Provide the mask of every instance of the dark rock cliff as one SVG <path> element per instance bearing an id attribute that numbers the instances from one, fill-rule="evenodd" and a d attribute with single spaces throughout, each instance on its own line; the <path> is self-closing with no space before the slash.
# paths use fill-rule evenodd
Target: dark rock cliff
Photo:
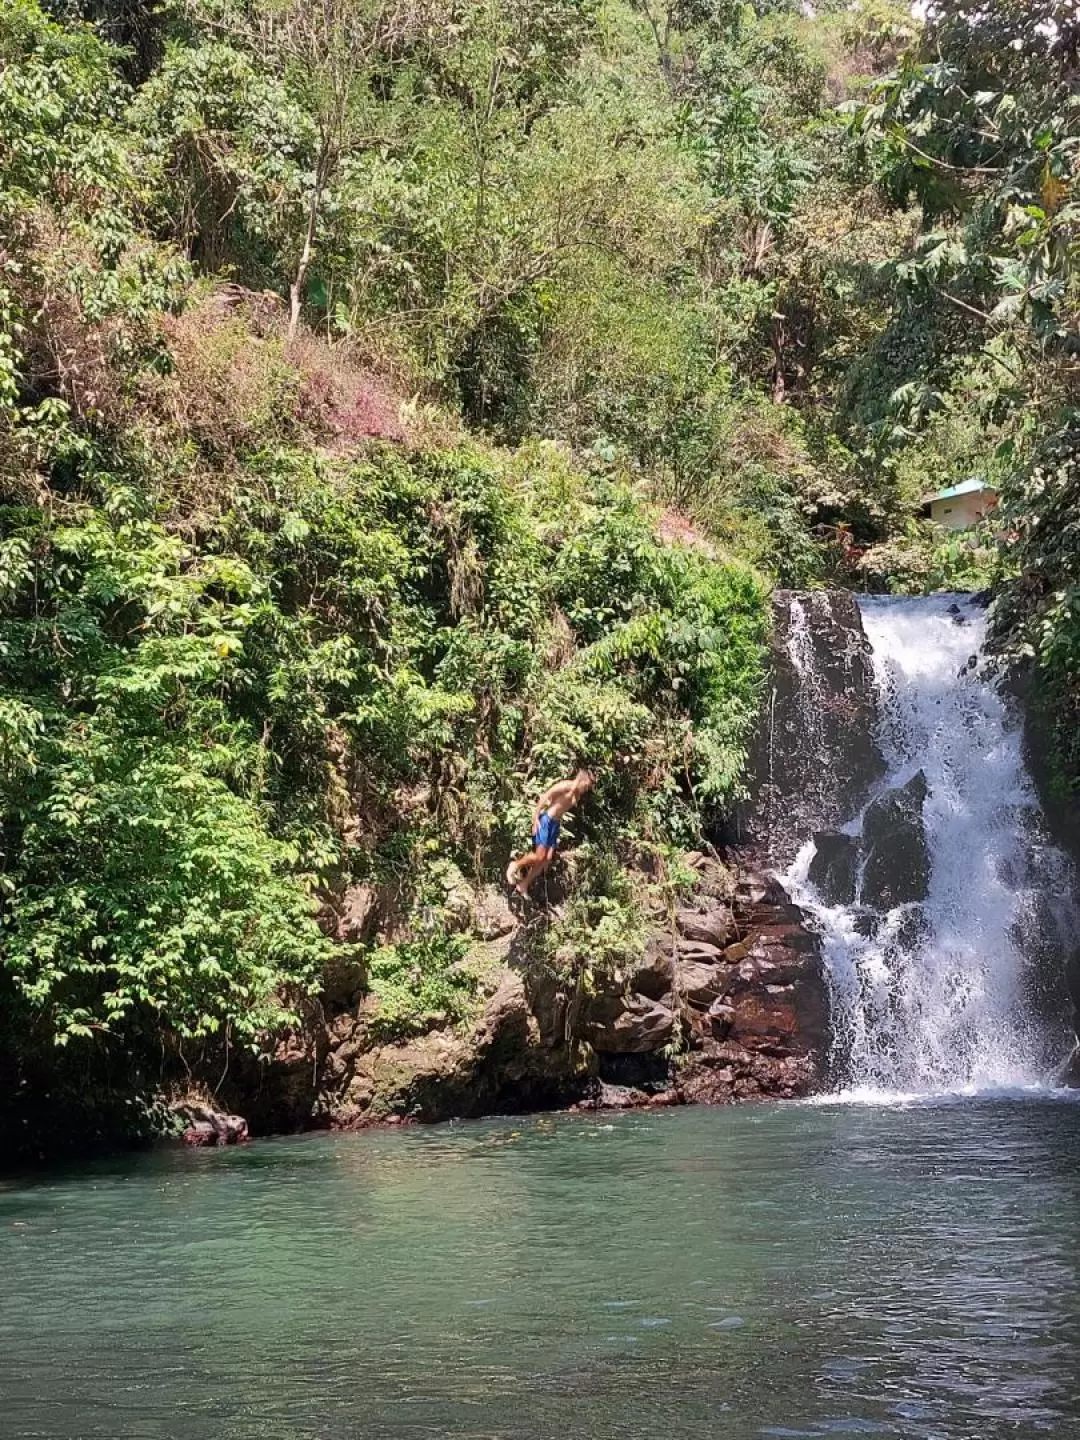
<path id="1" fill-rule="evenodd" d="M 854 597 L 847 591 L 824 590 L 804 593 L 777 590 L 773 597 L 774 625 L 769 684 L 750 755 L 751 798 L 740 815 L 738 839 L 766 864 L 779 870 L 787 867 L 803 843 L 820 830 L 834 830 L 862 806 L 887 769 L 876 743 L 878 712 L 870 649 Z"/>

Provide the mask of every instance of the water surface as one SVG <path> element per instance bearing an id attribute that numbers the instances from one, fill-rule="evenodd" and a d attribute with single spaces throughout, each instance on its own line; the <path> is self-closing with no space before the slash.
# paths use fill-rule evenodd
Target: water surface
<path id="1" fill-rule="evenodd" d="M 768 1106 L 607 1117 L 542 1117 L 357 1136 L 273 1140 L 239 1151 L 153 1154 L 0 1187 L 0 1437 L 129 1440 L 377 1440 L 427 1436 L 486 1440 L 873 1435 L 915 1437 L 1080 1436 L 1080 1105 L 1034 1098 L 892 1108 Z"/>

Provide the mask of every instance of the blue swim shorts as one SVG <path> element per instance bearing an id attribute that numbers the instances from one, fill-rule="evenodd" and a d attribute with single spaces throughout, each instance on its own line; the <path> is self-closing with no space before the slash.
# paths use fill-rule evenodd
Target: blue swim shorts
<path id="1" fill-rule="evenodd" d="M 541 815 L 538 826 L 533 836 L 534 845 L 538 847 L 553 848 L 557 845 L 560 831 L 560 822 L 552 818 L 546 811 Z"/>

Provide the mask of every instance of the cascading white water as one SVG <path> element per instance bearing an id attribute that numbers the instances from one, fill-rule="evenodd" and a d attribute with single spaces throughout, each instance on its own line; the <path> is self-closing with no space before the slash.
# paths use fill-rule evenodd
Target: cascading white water
<path id="1" fill-rule="evenodd" d="M 785 878 L 787 889 L 820 929 L 831 994 L 836 1068 L 842 1087 L 852 1092 L 931 1093 L 1023 1086 L 1045 1082 L 1062 1054 L 1063 1035 L 1039 1015 L 1039 929 L 1049 924 L 1054 901 L 1070 894 L 1069 864 L 1045 839 L 1033 785 L 1024 765 L 1019 727 L 992 680 L 979 671 L 986 619 L 969 597 L 937 596 L 917 599 L 868 598 L 859 603 L 871 647 L 882 720 L 879 743 L 890 771 L 877 794 L 903 786 L 922 770 L 927 783 L 922 811 L 927 857 L 925 899 L 889 907 L 864 894 L 865 848 L 852 903 L 829 904 L 809 877 L 816 844 L 805 844 Z M 793 623 L 789 657 L 799 674 L 812 659 Z M 843 828 L 852 837 L 861 837 L 866 809 Z"/>

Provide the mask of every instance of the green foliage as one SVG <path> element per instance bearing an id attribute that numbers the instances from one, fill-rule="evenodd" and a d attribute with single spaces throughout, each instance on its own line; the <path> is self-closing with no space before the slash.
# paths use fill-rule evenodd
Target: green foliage
<path id="1" fill-rule="evenodd" d="M 621 978 L 643 957 L 646 929 L 642 897 L 624 868 L 614 862 L 610 851 L 588 844 L 581 846 L 575 857 L 582 883 L 545 937 L 545 960 L 551 972 L 565 985 L 580 986 L 585 993 L 592 993 L 599 984 Z"/>
<path id="2" fill-rule="evenodd" d="M 1053 758 L 1064 789 L 1074 791 L 1080 782 L 1080 553 L 1080 418 L 1075 411 L 1065 410 L 1057 416 L 1059 427 L 1044 436 L 1018 464 L 1005 490 L 1004 521 L 1011 535 L 1010 558 L 1017 569 L 996 604 L 998 628 L 1013 658 L 1035 669 L 1036 697 L 1056 753 Z"/>
<path id="3" fill-rule="evenodd" d="M 300 450 L 252 458 L 223 509 L 187 538 L 160 522 L 146 498 L 100 467 L 105 455 L 91 444 L 80 455 L 77 488 L 56 512 L 9 505 L 2 521 L 0 642 L 0 783 L 5 813 L 2 969 L 34 1044 L 114 1038 L 137 1054 L 162 1033 L 173 1043 L 222 1036 L 258 1045 L 315 989 L 332 948 L 315 923 L 313 891 L 342 873 L 395 879 L 414 937 L 374 948 L 365 961 L 375 1005 L 372 1036 L 394 1039 L 469 1015 L 477 976 L 457 966 L 467 944 L 429 911 L 432 861 L 452 859 L 478 881 L 502 870 L 536 789 L 585 760 L 602 773 L 595 811 L 585 824 L 610 849 L 630 825 L 688 841 L 709 812 L 736 793 L 746 734 L 755 710 L 765 624 L 764 591 L 751 573 L 660 542 L 650 513 L 620 480 L 581 475 L 558 450 L 538 449 L 509 467 L 498 454 L 473 446 L 322 461 Z"/>
<path id="4" fill-rule="evenodd" d="M 883 589 L 998 586 L 1001 635 L 1034 664 L 1075 768 L 1080 576 L 1076 575 L 1074 32 L 1061 5 L 935 3 L 923 28 L 890 0 L 798 6 L 563 0 L 516 4 L 334 0 L 319 6 L 192 0 L 157 8 L 12 0 L 0 10 L 0 790 L 0 1052 L 21 1068 L 62 1050 L 130 1089 L 161 1050 L 267 1043 L 318 989 L 342 890 L 363 881 L 387 912 L 351 958 L 369 981 L 373 1034 L 388 1039 L 467 1020 L 480 993 L 446 877 L 469 889 L 498 879 L 544 785 L 584 762 L 600 781 L 569 829 L 579 860 L 554 950 L 614 971 L 635 957 L 642 919 L 624 867 L 695 844 L 738 794 L 767 635 L 767 587 L 842 580 Z M 1002 487 L 1001 522 L 970 537 L 941 537 L 918 519 L 923 491 L 977 473 Z"/>
<path id="5" fill-rule="evenodd" d="M 866 588 L 901 594 L 921 594 L 939 591 L 958 592 L 982 592 L 990 590 L 1001 578 L 1002 559 L 995 527 L 988 521 L 971 530 L 952 534 L 930 524 L 912 528 L 909 534 L 870 548 L 860 557 L 858 567 Z"/>
<path id="6" fill-rule="evenodd" d="M 432 936 L 377 948 L 368 961 L 368 972 L 372 991 L 377 1007 L 368 1025 L 368 1033 L 376 1043 L 384 1043 L 424 1033 L 434 1027 L 458 1023 L 473 1013 L 477 986 L 476 976 L 460 966 L 468 950 L 468 941 L 459 935 L 436 934 Z"/>
<path id="7" fill-rule="evenodd" d="M 1072 7 L 1048 0 L 1033 4 L 1011 0 L 984 10 L 955 0 L 932 5 L 925 37 L 852 120 L 884 191 L 897 204 L 918 200 L 924 219 L 913 245 L 886 266 L 895 297 L 891 337 L 919 338 L 920 357 L 900 364 L 881 431 L 927 460 L 940 455 L 957 479 L 956 465 L 996 480 L 1003 493 L 996 578 L 1004 583 L 995 614 L 1000 643 L 1016 660 L 1033 666 L 1063 775 L 1080 776 L 1080 753 L 1075 745 L 1080 623 L 1074 592 L 1079 547 L 1075 521 L 1075 355 L 1077 332 L 1075 155 L 1080 139 L 1080 111 L 1075 93 L 1075 17 Z M 926 578 L 963 584 L 972 552 L 966 550 Z"/>
<path id="8" fill-rule="evenodd" d="M 59 1043 L 98 1032 L 127 1036 L 131 1042 L 163 1021 L 180 1036 L 200 1036 L 224 1027 L 250 1041 L 282 1012 L 282 988 L 312 989 L 327 953 L 302 884 L 294 879 L 299 855 L 270 835 L 251 778 L 260 764 L 254 740 L 239 730 L 222 699 L 238 663 L 260 594 L 249 571 L 194 558 L 177 539 L 130 510 L 130 494 L 110 486 L 100 507 L 75 507 L 57 524 L 37 510 L 7 512 L 3 547 L 6 565 L 0 636 L 5 764 L 0 782 L 5 818 L 3 962 L 18 995 Z"/>

